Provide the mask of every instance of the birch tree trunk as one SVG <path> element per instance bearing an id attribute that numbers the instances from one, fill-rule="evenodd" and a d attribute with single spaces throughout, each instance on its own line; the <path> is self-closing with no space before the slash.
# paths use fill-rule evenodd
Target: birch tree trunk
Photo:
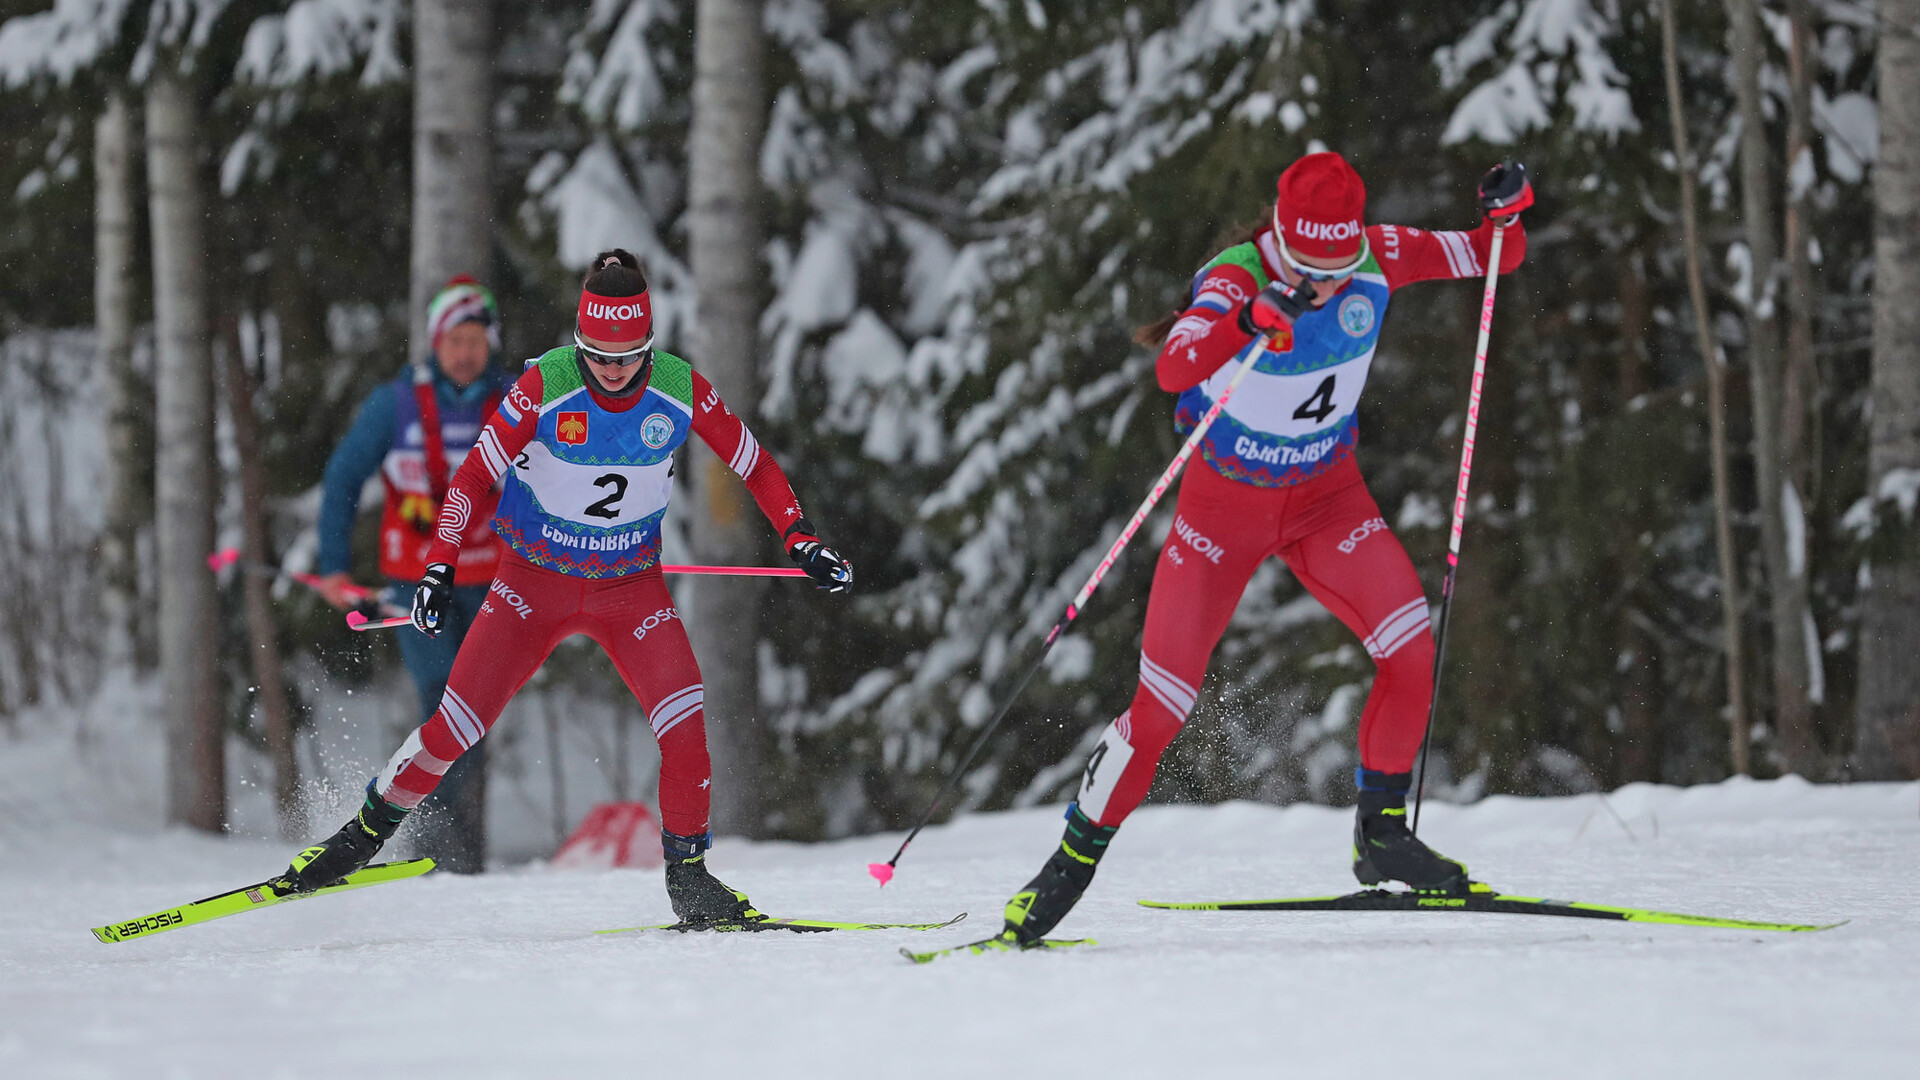
<path id="1" fill-rule="evenodd" d="M 225 826 L 224 728 L 217 692 L 216 653 L 217 629 L 214 582 L 206 561 L 213 545 L 214 485 L 213 450 L 214 413 L 203 228 L 205 202 L 198 133 L 198 104 L 190 87 L 169 69 L 155 73 L 146 88 L 147 155 L 156 321 L 156 520 L 159 590 L 159 646 L 169 762 L 168 820 L 219 833 Z"/>
<path id="2" fill-rule="evenodd" d="M 263 720 L 267 747 L 274 771 L 273 793 L 282 840 L 297 841 L 305 835 L 305 823 L 298 798 L 298 766 L 295 754 L 293 711 L 278 641 L 278 626 L 271 604 L 272 579 L 260 573 L 242 573 L 241 578 L 250 649 L 251 669 Z M 254 406 L 255 384 L 233 335 L 224 335 L 225 387 L 241 479 L 242 557 L 253 566 L 278 563 L 270 549 L 266 504 L 267 488 L 266 468 Z"/>
<path id="3" fill-rule="evenodd" d="M 698 312 L 692 356 L 698 367 L 735 411 L 748 418 L 758 397 L 758 331 L 763 283 L 758 158 L 765 111 L 762 75 L 762 5 L 760 0 L 699 0 L 695 38 L 695 65 L 690 143 L 690 257 L 696 285 Z M 712 791 L 715 828 L 734 834 L 757 835 L 762 831 L 767 733 L 758 723 L 757 630 L 765 593 L 759 578 L 705 578 L 689 591 L 688 628 L 705 683 L 705 708 L 715 780 Z M 691 541 L 697 556 L 709 563 L 752 563 L 765 551 L 764 522 L 729 467 L 702 444 L 690 447 Z"/>
<path id="4" fill-rule="evenodd" d="M 1758 0 L 1728 0 L 1736 95 L 1742 126 L 1740 150 L 1743 223 L 1751 259 L 1752 296 L 1745 298 L 1755 470 L 1762 551 L 1768 589 L 1775 719 L 1782 746 L 1805 760 L 1813 745 L 1807 636 L 1808 606 L 1805 567 L 1805 518 L 1799 497 L 1786 488 L 1792 471 L 1784 458 L 1782 440 L 1782 370 L 1778 295 L 1780 281 L 1772 206 L 1773 197 L 1759 71 L 1764 54 L 1758 27 Z"/>
<path id="5" fill-rule="evenodd" d="M 1732 772 L 1747 774 L 1750 755 L 1738 566 L 1732 538 L 1729 458 L 1725 427 L 1725 361 L 1714 339 L 1703 278 L 1696 198 L 1697 165 L 1690 147 L 1677 62 L 1674 0 L 1662 0 L 1661 9 L 1664 71 L 1674 149 L 1680 172 L 1680 199 L 1688 283 L 1698 345 L 1707 377 L 1716 549 L 1721 582 L 1722 636 L 1726 662 L 1727 708 Z"/>
<path id="6" fill-rule="evenodd" d="M 1902 515 L 1895 494 L 1920 483 L 1920 137 L 1920 0 L 1880 0 L 1878 58 L 1880 146 L 1873 177 L 1875 209 L 1875 262 L 1868 495 L 1878 500 L 1879 520 L 1867 586 L 1862 590 L 1855 774 L 1866 779 L 1920 778 L 1920 607 L 1920 520 Z"/>
<path id="7" fill-rule="evenodd" d="M 485 280 L 491 275 L 492 217 L 490 178 L 491 136 L 491 9 L 488 0 L 415 0 L 414 165 L 410 274 L 410 359 L 421 362 L 431 348 L 425 332 L 425 307 L 435 293 L 455 274 L 466 273 Z"/>
<path id="8" fill-rule="evenodd" d="M 139 593 L 138 530 L 151 519 L 152 497 L 142 486 L 152 481 L 144 464 L 151 460 L 151 449 L 139 433 L 151 406 L 138 400 L 139 388 L 132 364 L 134 325 L 133 299 L 134 242 L 134 121 L 125 93 L 117 90 L 108 93 L 106 106 L 96 120 L 94 136 L 95 218 L 95 306 L 98 370 L 104 373 L 108 398 L 107 455 L 109 475 L 106 519 L 101 538 L 99 571 L 104 585 L 109 663 L 124 663 L 139 655 L 135 614 Z"/>
<path id="9" fill-rule="evenodd" d="M 410 273 L 410 360 L 422 363 L 432 349 L 425 322 L 427 303 L 451 276 L 463 273 L 490 278 L 493 230 L 490 178 L 492 102 L 492 12 L 489 0 L 415 0 L 414 168 Z M 447 822 L 434 827 L 461 835 L 441 835 L 429 841 L 446 850 L 445 864 L 466 864 L 465 850 L 475 853 L 476 871 L 485 869 L 487 773 L 483 757 L 447 802 Z"/>

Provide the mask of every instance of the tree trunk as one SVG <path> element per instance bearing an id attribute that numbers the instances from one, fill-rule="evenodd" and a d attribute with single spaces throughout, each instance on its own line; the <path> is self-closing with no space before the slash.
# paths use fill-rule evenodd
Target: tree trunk
<path id="1" fill-rule="evenodd" d="M 108 396 L 107 455 L 109 475 L 106 516 L 99 552 L 107 630 L 106 653 L 109 663 L 124 664 L 146 652 L 137 646 L 143 621 L 135 619 L 139 600 L 138 533 L 151 519 L 151 448 L 141 432 L 151 412 L 150 402 L 144 402 L 133 366 L 134 177 L 135 135 L 132 112 L 124 92 L 112 91 L 96 122 L 94 150 L 95 202 L 95 302 L 98 367 Z"/>
<path id="2" fill-rule="evenodd" d="M 1788 274 L 1786 352 L 1782 383 L 1780 444 L 1785 521 L 1806 523 L 1807 506 L 1819 498 L 1818 372 L 1813 341 L 1813 310 L 1815 301 L 1810 244 L 1814 168 L 1811 145 L 1812 119 L 1811 87 L 1817 55 L 1814 49 L 1807 0 L 1788 0 L 1791 34 L 1789 60 L 1790 84 L 1785 214 L 1783 237 Z M 1825 678 L 1820 640 L 1808 590 L 1810 562 L 1805 541 L 1801 541 L 1802 561 L 1792 565 L 1803 630 L 1796 638 L 1804 651 L 1808 708 L 1805 725 L 1793 728 L 1782 722 L 1780 751 L 1787 770 L 1816 779 L 1825 778 L 1832 769 L 1813 724 L 1813 709 L 1825 703 Z"/>
<path id="3" fill-rule="evenodd" d="M 1660 782 L 1662 734 L 1654 706 L 1660 695 L 1657 678 L 1659 645 L 1633 618 L 1648 576 L 1648 549 L 1641 539 L 1649 525 L 1644 502 L 1634 497 L 1612 519 L 1609 541 L 1610 557 L 1617 571 L 1620 604 L 1614 618 L 1615 655 L 1634 658 L 1620 670 L 1611 698 L 1619 715 L 1619 751 L 1615 756 L 1614 780 L 1619 783 L 1637 781 Z M 1622 252 L 1619 282 L 1620 340 L 1614 372 L 1614 424 L 1630 423 L 1632 403 L 1646 392 L 1650 353 L 1646 332 L 1652 323 L 1652 299 L 1642 253 L 1636 249 Z"/>
<path id="4" fill-rule="evenodd" d="M 1746 697 L 1738 566 L 1732 540 L 1729 465 L 1725 426 L 1725 361 L 1714 340 L 1704 285 L 1695 191 L 1697 168 L 1688 139 L 1676 51 L 1673 0 L 1662 0 L 1661 11 L 1665 78 L 1672 138 L 1680 171 L 1680 197 L 1688 282 L 1698 346 L 1707 375 L 1716 547 L 1720 576 L 1731 766 L 1735 774 L 1749 772 L 1749 720 Z"/>
<path id="5" fill-rule="evenodd" d="M 425 306 L 450 277 L 463 272 L 484 279 L 491 275 L 492 217 L 490 178 L 491 134 L 491 12 L 488 0 L 415 0 L 414 178 L 412 216 L 410 305 L 410 358 L 419 363 L 431 347 L 425 333 Z"/>
<path id="6" fill-rule="evenodd" d="M 1769 600 L 1775 725 L 1790 768 L 1795 760 L 1810 767 L 1814 755 L 1807 632 L 1809 617 L 1805 563 L 1805 517 L 1798 494 L 1785 489 L 1795 471 L 1784 454 L 1781 347 L 1777 297 L 1780 279 L 1772 211 L 1773 198 L 1759 76 L 1765 49 L 1759 36 L 1758 0 L 1728 0 L 1737 103 L 1742 121 L 1740 152 L 1743 225 L 1751 257 L 1752 295 L 1746 299 L 1750 402 L 1754 433 L 1754 457 L 1762 552 Z"/>
<path id="7" fill-rule="evenodd" d="M 765 111 L 761 76 L 762 4 L 757 0 L 699 0 L 695 37 L 695 66 L 690 148 L 690 255 L 699 306 L 691 357 L 737 413 L 750 418 L 758 398 L 758 332 L 763 282 L 758 156 Z M 762 581 L 752 578 L 708 578 L 688 590 L 689 630 L 705 683 L 705 706 L 714 770 L 713 800 L 715 828 L 735 834 L 758 835 L 764 828 L 762 805 L 768 734 L 757 722 L 756 632 L 765 595 Z M 764 523 L 726 464 L 701 444 L 690 447 L 691 540 L 696 554 L 706 563 L 754 562 L 764 549 Z"/>
<path id="8" fill-rule="evenodd" d="M 298 799 L 298 766 L 295 754 L 293 711 L 278 643 L 278 627 L 271 604 L 272 580 L 262 573 L 241 574 L 249 639 L 252 671 L 263 719 L 267 746 L 274 769 L 274 797 L 282 840 L 295 841 L 305 836 L 305 822 Z M 256 565 L 272 565 L 278 561 L 271 551 L 266 510 L 266 468 L 254 409 L 255 385 L 235 340 L 227 342 L 225 368 L 227 399 L 240 471 L 244 561 Z"/>
<path id="9" fill-rule="evenodd" d="M 1867 584 L 1861 595 L 1859 682 L 1854 760 L 1856 775 L 1867 779 L 1920 778 L 1920 637 L 1920 530 L 1891 497 L 1901 484 L 1920 484 L 1920 305 L 1914 302 L 1920 295 L 1920 0 L 1881 0 L 1878 57 L 1880 148 L 1873 176 L 1875 211 L 1875 261 L 1868 496 L 1878 500 L 1879 522 Z"/>
<path id="10" fill-rule="evenodd" d="M 199 106 L 190 87 L 169 69 L 154 74 L 146 89 L 147 155 L 156 321 L 156 519 L 159 589 L 159 646 L 169 753 L 169 820 L 216 832 L 225 827 L 224 727 L 217 693 L 217 621 L 213 578 L 206 561 L 213 546 L 214 484 L 213 451 L 214 416 L 203 227 L 205 203 L 197 127 Z"/>

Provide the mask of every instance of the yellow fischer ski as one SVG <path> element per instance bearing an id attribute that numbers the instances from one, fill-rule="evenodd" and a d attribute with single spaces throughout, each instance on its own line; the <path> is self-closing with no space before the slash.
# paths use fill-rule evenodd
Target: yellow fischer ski
<path id="1" fill-rule="evenodd" d="M 809 932 L 902 930 L 921 931 L 941 929 L 955 924 L 966 918 L 967 913 L 963 912 L 943 922 L 914 923 L 842 922 L 794 918 L 758 917 L 744 922 L 703 925 L 680 923 L 618 928 L 594 931 L 599 934 L 670 930 L 684 932 L 748 932 L 782 930 L 805 933 Z"/>
<path id="2" fill-rule="evenodd" d="M 1761 931 L 1808 932 L 1825 930 L 1844 925 L 1846 921 L 1818 924 L 1757 921 L 1550 899 L 1523 897 L 1500 893 L 1483 884 L 1477 883 L 1466 893 L 1403 891 L 1370 889 L 1340 896 L 1209 902 L 1184 902 L 1138 901 L 1142 906 L 1165 910 L 1247 911 L 1379 911 L 1482 912 L 1567 917 Z"/>
<path id="3" fill-rule="evenodd" d="M 1010 932 L 1005 931 L 994 937 L 950 948 L 919 952 L 902 947 L 899 952 L 906 959 L 917 964 L 926 964 L 945 957 L 960 955 L 980 955 L 988 953 L 1017 952 L 1097 945 L 1095 939 L 1042 939 L 1022 945 Z"/>
<path id="4" fill-rule="evenodd" d="M 123 922 L 92 928 L 93 936 L 102 943 L 115 943 L 209 921 L 287 901 L 303 899 L 422 875 L 435 867 L 432 858 L 377 864 L 352 873 L 339 883 L 307 893 L 278 894 L 266 881 Z"/>

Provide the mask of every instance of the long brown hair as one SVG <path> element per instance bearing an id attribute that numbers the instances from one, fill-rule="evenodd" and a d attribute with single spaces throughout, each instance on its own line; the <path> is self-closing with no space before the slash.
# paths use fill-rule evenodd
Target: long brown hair
<path id="1" fill-rule="evenodd" d="M 1171 311 L 1153 322 L 1136 327 L 1132 339 L 1138 344 L 1157 349 L 1163 345 L 1171 331 L 1185 310 L 1184 306 Z M 1228 225 L 1217 237 L 1211 247 L 1214 253 L 1251 241 L 1269 225 L 1264 218 L 1256 218 L 1253 222 Z"/>

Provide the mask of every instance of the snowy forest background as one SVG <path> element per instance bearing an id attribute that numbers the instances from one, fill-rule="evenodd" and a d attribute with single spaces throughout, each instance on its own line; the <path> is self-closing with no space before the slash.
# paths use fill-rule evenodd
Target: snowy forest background
<path id="1" fill-rule="evenodd" d="M 1693 311 L 1659 2 L 1495 0 L 1439 5 L 1360 0 L 594 0 L 590 4 L 416 0 L 0 0 L 0 719 L 0 747 L 55 743 L 158 779 L 170 820 L 309 835 L 414 722 L 392 643 L 356 634 L 299 587 L 207 574 L 205 552 L 240 543 L 295 571 L 312 567 L 320 470 L 363 396 L 406 364 L 424 282 L 471 269 L 499 294 L 510 364 L 564 340 L 583 264 L 600 247 L 627 245 L 648 263 L 663 344 L 705 370 L 787 468 L 810 515 L 861 574 L 850 602 L 791 586 L 733 592 L 676 582 L 690 624 L 746 628 L 744 639 L 703 649 L 721 831 L 806 840 L 905 826 L 931 796 L 1178 444 L 1133 327 L 1173 308 L 1224 231 L 1264 214 L 1279 170 L 1308 150 L 1339 149 L 1367 179 L 1369 221 L 1472 228 L 1476 177 L 1505 155 L 1527 163 L 1538 191 L 1525 266 L 1502 283 L 1432 769 L 1444 798 L 1798 773 L 1816 779 L 1920 777 L 1920 315 L 1920 5 L 1908 0 L 1675 0 L 1679 108 L 1696 159 L 1706 334 Z M 1216 657 L 1197 713 L 1161 768 L 1155 800 L 1349 801 L 1354 725 L 1373 669 L 1363 649 L 1274 562 L 1256 576 Z M 1361 410 L 1361 466 L 1437 600 L 1480 293 L 1466 282 L 1400 293 Z M 540 855 L 598 798 L 651 796 L 651 751 L 632 701 L 596 648 L 565 646 L 497 727 L 494 808 L 506 850 Z M 965 807 L 1022 806 L 1067 798 L 1096 733 L 1131 697 L 1144 601 L 1172 508 L 1158 510 L 962 786 Z M 454 183 L 416 146 L 429 44 L 478 79 Z M 1723 354 L 1732 582 L 1717 554 L 1709 378 L 1700 342 Z M 730 502 L 697 482 L 676 501 L 669 556 L 725 551 L 706 517 Z M 416 208 L 429 196 L 477 206 L 476 265 L 453 265 Z M 731 178 L 753 195 L 717 233 L 695 150 L 747 141 Z M 695 92 L 705 51 L 760 60 L 723 95 Z M 754 267 L 759 290 L 713 291 L 702 269 L 732 256 Z M 1738 598 L 1731 681 L 1723 591 Z M 1879 91 L 1894 78 L 1916 91 L 1896 109 Z M 780 558 L 763 529 L 743 558 Z M 372 514 L 357 539 L 371 581 Z M 198 512 L 215 532 L 170 534 Z"/>

